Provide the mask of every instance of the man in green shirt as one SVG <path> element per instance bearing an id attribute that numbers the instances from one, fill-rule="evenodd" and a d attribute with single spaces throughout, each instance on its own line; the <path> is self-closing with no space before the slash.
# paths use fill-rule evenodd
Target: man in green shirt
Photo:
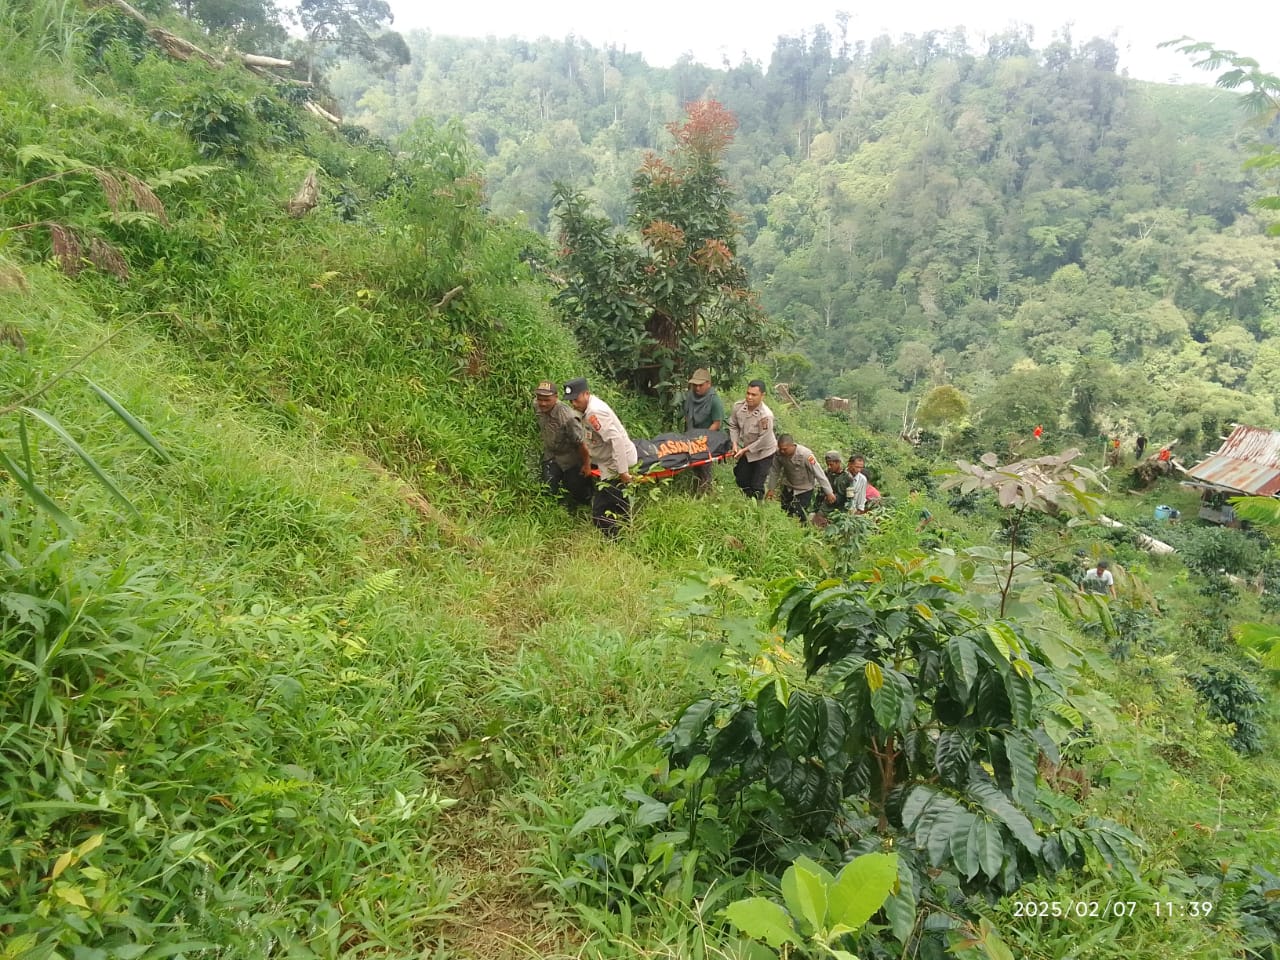
<path id="1" fill-rule="evenodd" d="M 819 516 L 827 519 L 834 512 L 847 510 L 849 490 L 853 482 L 853 477 L 849 475 L 845 468 L 844 459 L 840 451 L 831 450 L 825 454 L 825 464 L 828 480 L 836 499 L 833 503 L 820 502 L 816 511 Z M 825 526 L 820 521 L 819 526 Z"/>
<path id="2" fill-rule="evenodd" d="M 708 370 L 700 367 L 688 378 L 689 389 L 684 397 L 683 408 L 685 431 L 719 431 L 724 421 L 724 405 L 713 384 Z M 712 483 L 712 463 L 692 467 L 691 471 L 696 478 L 696 495 L 709 494 Z"/>

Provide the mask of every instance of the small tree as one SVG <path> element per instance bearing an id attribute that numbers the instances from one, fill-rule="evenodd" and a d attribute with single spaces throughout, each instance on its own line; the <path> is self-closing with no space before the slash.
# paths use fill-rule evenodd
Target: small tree
<path id="1" fill-rule="evenodd" d="M 777 343 L 781 328 L 767 320 L 750 288 L 745 269 L 737 257 L 739 226 L 732 208 L 733 194 L 723 175 L 721 157 L 731 138 L 737 121 L 715 100 L 690 104 L 686 121 L 667 125 L 677 144 L 666 158 L 650 154 L 634 176 L 630 235 L 617 232 L 606 218 L 591 211 L 583 195 L 562 183 L 556 184 L 554 197 L 560 222 L 560 263 L 566 286 L 554 300 L 588 350 L 614 378 L 648 394 L 671 398 L 684 374 L 699 366 L 712 368 L 720 379 L 731 380 L 742 374 L 748 361 L 760 356 Z"/>
<path id="2" fill-rule="evenodd" d="M 945 384 L 932 388 L 922 399 L 916 413 L 917 420 L 922 426 L 943 430 L 943 446 L 945 448 L 946 428 L 962 419 L 968 411 L 968 400 L 955 386 Z"/>
<path id="3" fill-rule="evenodd" d="M 1001 466 L 995 453 L 987 453 L 975 464 L 956 460 L 957 472 L 943 483 L 943 489 L 957 488 L 962 496 L 982 489 L 995 493 L 1000 507 L 1011 511 L 1008 522 L 1009 546 L 1007 558 L 1001 558 L 999 575 L 995 584 L 999 598 L 999 617 L 1008 615 L 1017 572 L 1034 561 L 1031 556 L 1018 550 L 1020 532 L 1030 511 L 1055 516 L 1062 512 L 1095 514 L 1099 506 L 1097 497 L 1089 492 L 1090 483 L 1101 486 L 1094 471 L 1075 463 L 1081 452 L 1073 448 L 1060 454 L 1022 460 Z M 965 553 L 968 558 L 995 563 L 995 554 L 988 548 L 972 548 Z"/>

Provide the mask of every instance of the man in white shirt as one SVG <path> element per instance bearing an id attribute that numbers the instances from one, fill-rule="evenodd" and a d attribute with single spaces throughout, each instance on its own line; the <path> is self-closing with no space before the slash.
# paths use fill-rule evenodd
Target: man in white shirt
<path id="1" fill-rule="evenodd" d="M 629 517 L 629 503 L 623 491 L 624 485 L 633 481 L 629 469 L 638 462 L 637 451 L 616 413 L 603 401 L 592 395 L 585 377 L 566 381 L 563 389 L 564 397 L 578 414 L 583 426 L 586 446 L 600 473 L 592 499 L 592 521 L 609 539 L 617 536 L 619 524 Z"/>
<path id="2" fill-rule="evenodd" d="M 1082 579 L 1081 588 L 1083 592 L 1107 595 L 1113 599 L 1117 597 L 1113 575 L 1109 569 L 1108 561 L 1100 558 L 1095 567 L 1091 567 L 1085 571 Z"/>
<path id="3" fill-rule="evenodd" d="M 865 513 L 867 508 L 868 479 L 864 471 L 865 467 L 865 459 L 862 454 L 855 453 L 849 458 L 847 471 L 850 476 L 851 480 L 847 493 L 847 502 L 849 512 L 857 514 Z"/>

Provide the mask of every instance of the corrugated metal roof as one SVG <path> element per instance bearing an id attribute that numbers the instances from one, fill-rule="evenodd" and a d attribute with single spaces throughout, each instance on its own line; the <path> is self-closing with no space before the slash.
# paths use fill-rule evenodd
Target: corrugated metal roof
<path id="1" fill-rule="evenodd" d="M 1217 451 L 1188 471 L 1189 476 L 1202 482 L 1252 495 L 1271 496 L 1280 493 L 1280 432 L 1242 425 L 1236 428 Z"/>

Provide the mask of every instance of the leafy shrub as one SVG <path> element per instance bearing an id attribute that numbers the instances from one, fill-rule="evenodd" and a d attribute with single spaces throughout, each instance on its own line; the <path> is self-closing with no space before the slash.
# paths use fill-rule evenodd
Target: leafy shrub
<path id="1" fill-rule="evenodd" d="M 1244 674 L 1227 667 L 1209 666 L 1202 672 L 1188 676 L 1188 681 L 1204 700 L 1212 717 L 1232 726 L 1233 730 L 1229 740 L 1233 748 L 1242 754 L 1258 753 L 1263 747 L 1263 730 L 1257 720 L 1257 706 L 1265 702 L 1265 698 L 1257 686 Z"/>
<path id="2" fill-rule="evenodd" d="M 806 684 L 800 687 L 775 674 L 750 687 L 751 696 L 709 696 L 690 704 L 660 741 L 674 766 L 706 769 L 706 790 L 723 807 L 736 802 L 744 819 L 737 845 L 756 866 L 772 868 L 800 850 L 829 859 L 842 845 L 859 853 L 873 851 L 892 837 L 905 877 L 886 909 L 896 935 L 911 937 L 917 905 L 945 901 L 947 893 L 1010 892 L 1031 875 L 1085 865 L 1087 851 L 1096 850 L 1106 862 L 1135 871 L 1127 849 L 1138 839 L 1115 824 L 1081 817 L 1069 800 L 1043 790 L 1037 764 L 1043 751 L 1058 760 L 1044 720 L 1069 727 L 1081 718 L 1063 698 L 1061 683 L 1026 637 L 1008 622 L 983 621 L 957 603 L 957 587 L 915 565 L 886 565 L 871 576 L 846 582 L 795 583 L 783 597 L 773 618 L 789 639 L 802 638 Z"/>
<path id="3" fill-rule="evenodd" d="M 1182 526 L 1175 535 L 1175 544 L 1188 568 L 1205 575 L 1214 575 L 1222 571 L 1239 576 L 1248 576 L 1257 572 L 1262 566 L 1263 552 L 1257 541 L 1238 530 L 1219 526 Z"/>

